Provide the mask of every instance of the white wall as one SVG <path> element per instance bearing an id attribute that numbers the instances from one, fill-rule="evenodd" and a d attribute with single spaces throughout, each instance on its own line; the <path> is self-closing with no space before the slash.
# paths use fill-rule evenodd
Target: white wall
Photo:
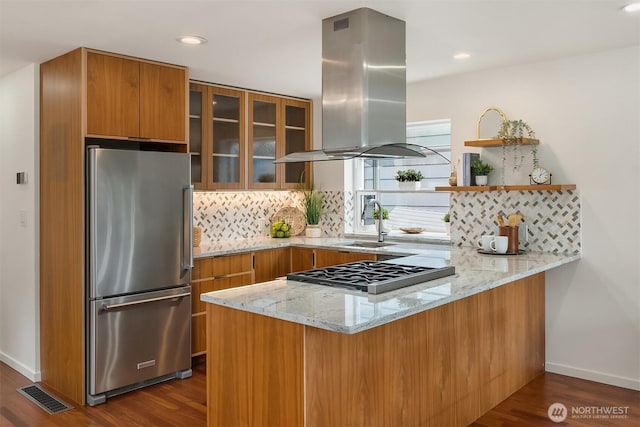
<path id="1" fill-rule="evenodd" d="M 39 120 L 38 95 L 39 67 L 33 64 L 0 79 L 0 359 L 33 381 L 40 381 L 39 352 L 38 259 L 38 162 Z M 28 184 L 16 185 L 16 174 L 19 170 L 27 172 Z M 20 225 L 20 211 L 26 211 L 26 226 Z"/>
<path id="2" fill-rule="evenodd" d="M 474 151 L 463 146 L 464 140 L 475 139 L 477 118 L 486 107 L 500 107 L 510 119 L 523 119 L 532 126 L 541 142 L 539 150 L 540 164 L 550 169 L 555 183 L 577 183 L 582 203 L 583 257 L 579 262 L 547 272 L 546 321 L 546 370 L 640 390 L 640 232 L 638 216 L 640 207 L 640 48 L 634 47 L 540 63 L 472 73 L 413 84 L 408 87 L 408 121 L 452 118 L 452 142 L 454 159 L 463 151 Z M 507 173 L 505 183 L 527 183 L 530 166 L 526 165 L 519 174 Z M 501 148 L 483 149 L 482 155 L 499 168 L 502 156 Z M 500 171 L 496 170 L 489 179 L 495 183 L 500 183 Z"/>

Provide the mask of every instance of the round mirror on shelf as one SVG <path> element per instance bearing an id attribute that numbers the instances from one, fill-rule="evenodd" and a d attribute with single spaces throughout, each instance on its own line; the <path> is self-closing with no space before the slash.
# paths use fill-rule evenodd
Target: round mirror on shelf
<path id="1" fill-rule="evenodd" d="M 477 139 L 491 139 L 496 138 L 501 128 L 503 122 L 507 120 L 506 116 L 500 109 L 493 107 L 486 109 L 479 118 L 477 124 Z"/>

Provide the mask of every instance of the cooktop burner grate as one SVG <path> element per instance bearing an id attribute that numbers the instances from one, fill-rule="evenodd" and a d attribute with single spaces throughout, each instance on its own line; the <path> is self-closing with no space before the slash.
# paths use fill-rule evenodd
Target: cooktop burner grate
<path id="1" fill-rule="evenodd" d="M 323 285 L 352 288 L 375 294 L 413 285 L 438 278 L 455 274 L 455 268 L 451 266 L 440 268 L 435 268 L 368 261 L 362 261 L 288 274 L 286 279 Z"/>

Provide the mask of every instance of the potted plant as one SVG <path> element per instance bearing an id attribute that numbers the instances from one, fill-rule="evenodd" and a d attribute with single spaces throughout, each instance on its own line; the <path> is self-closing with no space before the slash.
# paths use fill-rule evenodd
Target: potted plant
<path id="1" fill-rule="evenodd" d="M 512 148 L 513 160 L 513 172 L 519 171 L 524 161 L 524 156 L 521 151 L 521 146 L 525 138 L 535 139 L 535 133 L 527 123 L 520 119 L 518 120 L 505 120 L 502 124 L 499 132 L 497 136 L 502 142 L 502 148 L 503 152 L 502 161 L 502 182 L 504 186 L 504 174 L 507 157 L 508 146 Z M 534 164 L 537 162 L 537 144 L 531 144 Z"/>
<path id="2" fill-rule="evenodd" d="M 319 224 L 320 217 L 322 209 L 322 194 L 312 188 L 303 191 L 304 205 L 305 216 L 307 225 L 305 231 L 305 235 L 308 237 L 321 237 L 321 230 Z"/>
<path id="3" fill-rule="evenodd" d="M 420 171 L 417 171 L 413 169 L 409 169 L 405 170 L 401 170 L 397 171 L 395 178 L 398 181 L 400 189 L 411 190 L 416 190 L 420 189 L 420 181 L 425 178 Z"/>
<path id="4" fill-rule="evenodd" d="M 389 212 L 386 208 L 382 208 L 382 230 L 386 230 L 385 221 L 389 219 Z M 376 230 L 378 227 L 378 222 L 380 219 L 380 212 L 378 208 L 375 208 L 373 211 L 372 216 L 376 224 Z"/>
<path id="5" fill-rule="evenodd" d="M 445 224 L 446 234 L 449 235 L 450 235 L 450 213 L 448 212 L 444 215 L 443 220 Z"/>
<path id="6" fill-rule="evenodd" d="M 480 186 L 487 185 L 488 175 L 494 170 L 493 166 L 485 162 L 484 162 L 479 158 L 472 163 L 471 168 L 476 174 L 476 185 Z"/>

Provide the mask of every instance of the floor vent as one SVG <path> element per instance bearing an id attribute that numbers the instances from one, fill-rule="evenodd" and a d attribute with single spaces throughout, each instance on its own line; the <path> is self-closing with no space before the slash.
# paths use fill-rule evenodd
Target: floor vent
<path id="1" fill-rule="evenodd" d="M 25 387 L 18 388 L 17 391 L 36 404 L 50 414 L 56 414 L 73 408 L 73 407 L 61 401 L 44 390 L 37 384 L 33 384 Z"/>

